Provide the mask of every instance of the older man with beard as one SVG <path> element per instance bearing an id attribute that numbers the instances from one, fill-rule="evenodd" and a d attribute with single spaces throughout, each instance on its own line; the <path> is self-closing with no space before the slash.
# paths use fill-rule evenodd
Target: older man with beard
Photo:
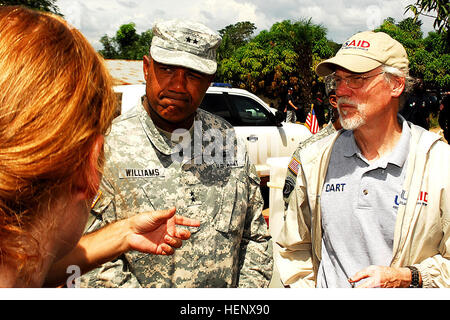
<path id="1" fill-rule="evenodd" d="M 407 54 L 402 45 L 385 33 L 363 32 L 352 36 L 334 57 L 319 64 L 316 71 L 319 76 L 330 75 L 334 81 L 341 125 L 344 129 L 304 147 L 291 161 L 289 168 L 298 177 L 283 219 L 281 231 L 272 235 L 280 248 L 280 258 L 277 262 L 281 280 L 286 286 L 297 287 L 311 286 L 324 287 L 450 287 L 450 207 L 449 177 L 450 147 L 441 141 L 440 137 L 408 122 L 398 115 L 401 97 L 409 81 Z"/>

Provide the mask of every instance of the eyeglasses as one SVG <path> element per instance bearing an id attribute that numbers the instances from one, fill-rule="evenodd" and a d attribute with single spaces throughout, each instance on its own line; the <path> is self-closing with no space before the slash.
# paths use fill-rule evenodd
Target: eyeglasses
<path id="1" fill-rule="evenodd" d="M 364 75 L 358 76 L 352 76 L 344 78 L 339 77 L 334 74 L 330 75 L 328 79 L 330 88 L 336 90 L 338 86 L 339 86 L 344 82 L 349 88 L 356 89 L 363 87 L 365 80 L 385 73 L 384 71 L 379 73 L 371 75 L 365 76 Z"/>

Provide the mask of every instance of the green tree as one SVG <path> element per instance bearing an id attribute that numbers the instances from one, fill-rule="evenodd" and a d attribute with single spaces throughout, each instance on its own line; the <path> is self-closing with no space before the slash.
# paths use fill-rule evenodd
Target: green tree
<path id="1" fill-rule="evenodd" d="M 26 7 L 43 11 L 54 13 L 59 15 L 62 16 L 61 12 L 60 12 L 58 7 L 56 4 L 57 0 L 0 0 L 0 5 L 19 5 L 26 6 Z"/>
<path id="2" fill-rule="evenodd" d="M 136 59 L 136 45 L 139 39 L 139 36 L 136 31 L 134 22 L 127 24 L 121 25 L 116 33 L 115 39 L 119 49 L 120 58 L 127 59 Z"/>
<path id="3" fill-rule="evenodd" d="M 426 16 L 434 18 L 434 23 L 433 25 L 435 29 L 440 34 L 444 34 L 445 38 L 445 52 L 450 54 L 450 37 L 449 26 L 450 6 L 450 2 L 447 0 L 417 0 L 415 4 L 408 5 L 405 12 L 409 11 L 413 12 L 415 17 L 414 19 L 417 20 L 420 15 Z"/>
<path id="4" fill-rule="evenodd" d="M 236 46 L 239 47 L 247 43 L 251 40 L 253 34 L 256 29 L 256 27 L 254 23 L 247 21 L 243 22 L 239 22 L 233 25 L 228 25 L 223 29 L 219 30 L 219 33 L 223 38 L 226 34 Z"/>
<path id="5" fill-rule="evenodd" d="M 398 23 L 398 27 L 408 35 L 411 39 L 418 40 L 423 38 L 423 32 L 421 31 L 422 23 L 420 20 L 416 20 L 412 18 L 406 18 Z"/>
<path id="6" fill-rule="evenodd" d="M 243 46 L 249 42 L 256 28 L 255 24 L 248 21 L 243 22 L 239 22 L 233 25 L 229 25 L 218 31 L 222 39 L 221 43 L 218 49 L 217 55 L 219 60 L 221 59 L 228 58 L 232 55 L 234 51 Z"/>
<path id="7" fill-rule="evenodd" d="M 430 32 L 427 37 L 423 41 L 423 50 L 427 52 L 428 58 L 423 72 L 424 81 L 436 86 L 448 89 L 450 89 L 450 53 L 448 49 L 448 31 L 444 32 L 445 33 Z"/>
<path id="8" fill-rule="evenodd" d="M 410 58 L 418 48 L 421 47 L 422 38 L 421 25 L 422 25 L 421 21 L 413 21 L 410 17 L 404 20 L 397 24 L 393 18 L 387 18 L 379 28 L 375 29 L 375 31 L 380 31 L 384 32 L 388 34 L 393 38 L 400 42 L 405 48 L 407 52 Z"/>
<path id="9" fill-rule="evenodd" d="M 448 53 L 447 32 L 430 32 L 426 38 L 423 38 L 423 34 L 421 30 L 422 23 L 418 20 L 408 18 L 396 24 L 392 18 L 388 18 L 384 22 L 376 31 L 382 31 L 389 34 L 393 38 L 402 43 L 406 50 L 410 61 L 410 74 L 414 77 L 423 79 L 427 85 L 433 87 L 450 88 L 450 54 Z"/>
<path id="10" fill-rule="evenodd" d="M 105 35 L 100 39 L 100 43 L 103 45 L 103 49 L 99 50 L 99 52 L 104 58 L 109 59 L 116 59 L 120 56 L 119 55 L 114 38 L 111 38 L 106 35 Z"/>
<path id="11" fill-rule="evenodd" d="M 110 37 L 106 35 L 101 37 L 100 42 L 103 47 L 99 52 L 104 58 L 109 59 L 141 60 L 143 56 L 148 54 L 150 44 L 154 35 L 150 29 L 139 34 L 137 33 L 134 22 L 129 24 L 125 24 L 119 27 L 114 37 Z"/>
<path id="12" fill-rule="evenodd" d="M 305 105 L 309 105 L 312 99 L 312 84 L 316 77 L 313 71 L 314 61 L 329 57 L 335 52 L 326 37 L 326 29 L 319 25 L 315 25 L 309 20 L 302 20 L 294 22 L 286 20 L 275 24 L 268 30 L 263 30 L 246 44 L 241 46 L 219 61 L 217 78 L 221 81 L 228 82 L 234 85 L 267 97 L 276 99 L 280 102 L 285 96 L 288 87 L 292 86 L 297 93 L 301 102 Z"/>
<path id="13" fill-rule="evenodd" d="M 144 55 L 148 55 L 149 53 L 150 44 L 151 44 L 153 38 L 153 34 L 152 30 L 148 30 L 141 33 L 137 42 L 136 52 L 136 56 L 140 61 Z"/>
<path id="14" fill-rule="evenodd" d="M 449 27 L 450 6 L 450 2 L 447 0 L 417 0 L 415 4 L 408 5 L 405 12 L 410 11 L 414 13 L 416 21 L 420 15 L 428 16 L 435 19 L 434 24 L 434 28 L 440 33 L 448 31 Z"/>

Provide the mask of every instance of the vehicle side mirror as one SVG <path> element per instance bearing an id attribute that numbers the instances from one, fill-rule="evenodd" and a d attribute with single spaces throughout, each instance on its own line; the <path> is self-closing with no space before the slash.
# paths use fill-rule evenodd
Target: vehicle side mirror
<path id="1" fill-rule="evenodd" d="M 276 110 L 275 117 L 276 125 L 277 127 L 281 127 L 282 126 L 282 122 L 285 120 L 284 117 L 284 113 L 278 110 L 277 112 Z"/>

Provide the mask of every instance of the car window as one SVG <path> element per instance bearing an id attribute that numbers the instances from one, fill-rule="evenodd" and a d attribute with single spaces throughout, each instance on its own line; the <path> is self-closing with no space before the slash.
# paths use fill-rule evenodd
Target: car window
<path id="1" fill-rule="evenodd" d="M 200 106 L 203 109 L 209 112 L 219 116 L 223 118 L 227 121 L 232 125 L 236 125 L 233 120 L 226 102 L 226 97 L 222 94 L 214 94 L 206 93 L 206 94 Z"/>
<path id="2" fill-rule="evenodd" d="M 248 97 L 235 95 L 229 95 L 229 96 L 237 110 L 239 117 L 241 121 L 240 126 L 269 126 L 273 124 L 270 118 L 269 112 L 257 102 L 252 99 Z"/>

